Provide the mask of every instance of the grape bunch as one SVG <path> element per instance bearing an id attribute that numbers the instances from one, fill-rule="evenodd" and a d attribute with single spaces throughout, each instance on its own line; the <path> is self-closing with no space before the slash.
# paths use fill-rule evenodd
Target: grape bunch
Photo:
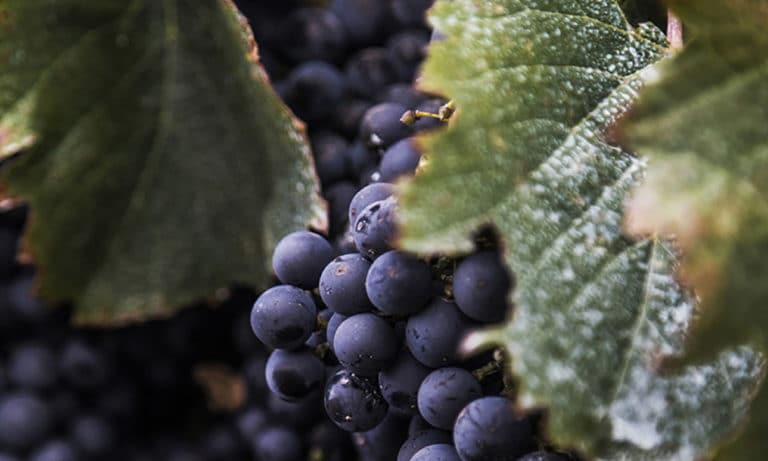
<path id="1" fill-rule="evenodd" d="M 338 427 L 352 434 L 362 460 L 459 460 L 463 461 L 524 460 L 567 460 L 559 454 L 540 451 L 537 416 L 518 416 L 509 395 L 512 389 L 503 377 L 503 355 L 499 351 L 468 360 L 459 355 L 460 340 L 470 330 L 505 320 L 509 307 L 505 298 L 515 281 L 502 262 L 492 238 L 487 232 L 478 238 L 478 251 L 457 261 L 437 255 L 425 258 L 396 249 L 398 233 L 398 200 L 394 184 L 381 181 L 365 185 L 351 198 L 347 212 L 348 229 L 333 245 L 317 232 L 301 231 L 284 236 L 276 247 L 271 262 L 280 283 L 259 295 L 251 311 L 251 328 L 260 341 L 273 350 L 266 363 L 265 380 L 273 396 L 294 403 L 321 399 L 326 416 Z M 393 168 L 391 180 L 413 174 L 420 157 L 409 137 L 387 147 L 378 168 L 384 171 L 388 154 L 396 153 L 398 159 L 412 156 L 406 168 Z M 387 124 L 401 123 L 392 113 Z M 371 138 L 386 139 L 373 131 Z"/>

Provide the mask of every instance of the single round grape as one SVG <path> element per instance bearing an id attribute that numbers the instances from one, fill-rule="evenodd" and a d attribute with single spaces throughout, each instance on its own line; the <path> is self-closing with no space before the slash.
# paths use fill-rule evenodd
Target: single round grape
<path id="1" fill-rule="evenodd" d="M 452 303 L 439 298 L 432 301 L 426 309 L 410 317 L 406 329 L 406 343 L 413 356 L 422 363 L 433 368 L 437 368 L 453 364 L 458 360 L 458 348 L 465 331 L 472 326 L 471 321 Z"/>
<path id="2" fill-rule="evenodd" d="M 407 138 L 397 142 L 388 148 L 384 153 L 379 166 L 380 180 L 387 182 L 393 182 L 402 177 L 413 176 L 419 164 L 422 155 L 417 151 L 411 138 Z"/>
<path id="3" fill-rule="evenodd" d="M 366 313 L 352 316 L 343 321 L 336 330 L 334 337 L 333 349 L 339 361 L 344 367 L 361 376 L 376 376 L 378 372 L 390 366 L 397 357 L 398 346 L 394 331 L 387 322 L 374 314 Z"/>
<path id="4" fill-rule="evenodd" d="M 418 414 L 417 395 L 422 381 L 432 370 L 416 360 L 408 350 L 404 349 L 400 353 L 393 366 L 379 373 L 379 385 L 382 395 L 390 407 L 390 411 L 402 415 L 412 416 Z"/>
<path id="5" fill-rule="evenodd" d="M 281 24 L 278 32 L 280 48 L 282 52 L 293 60 L 300 62 L 316 59 L 331 62 L 342 55 L 346 46 L 346 30 L 337 16 L 329 10 L 322 8 L 305 7 L 293 10 L 290 14 Z"/>
<path id="6" fill-rule="evenodd" d="M 256 301 L 251 312 L 251 326 L 258 339 L 270 348 L 294 349 L 302 345 L 315 329 L 317 309 L 314 302 L 309 294 L 303 290 L 289 285 L 279 285 L 266 290 Z"/>
<path id="7" fill-rule="evenodd" d="M 471 402 L 460 412 L 453 429 L 453 438 L 456 449 L 463 461 L 504 461 L 518 458 L 529 452 L 534 445 L 533 432 L 530 422 L 515 415 L 513 402 L 503 397 L 484 397 Z"/>
<path id="8" fill-rule="evenodd" d="M 461 461 L 461 460 L 453 445 L 445 443 L 446 444 L 435 444 L 424 447 L 414 454 L 410 461 Z"/>
<path id="9" fill-rule="evenodd" d="M 274 461 L 302 461 L 306 458 L 302 448 L 302 438 L 294 431 L 284 427 L 272 427 L 266 429 L 258 435 L 254 443 L 254 451 L 257 455 L 258 459 Z"/>
<path id="10" fill-rule="evenodd" d="M 351 172 L 347 151 L 349 147 L 347 141 L 341 136 L 329 131 L 321 130 L 323 131 L 313 132 L 310 139 L 315 166 L 315 170 L 324 188 L 324 194 L 326 199 L 330 200 L 331 186 L 350 176 Z"/>
<path id="11" fill-rule="evenodd" d="M 470 402 L 483 396 L 482 390 L 479 382 L 471 373 L 461 368 L 453 367 L 446 367 L 432 371 L 422 382 L 418 391 L 418 409 L 423 418 L 433 426 L 445 430 L 451 430 L 460 411 Z"/>
<path id="12" fill-rule="evenodd" d="M 396 222 L 397 201 L 392 197 L 384 200 L 372 203 L 361 212 L 354 225 L 354 234 L 355 244 L 359 252 L 367 258 L 373 259 L 386 252 L 392 250 L 397 231 Z"/>
<path id="13" fill-rule="evenodd" d="M 289 234 L 282 238 L 275 249 L 272 259 L 272 265 L 276 275 L 283 283 L 306 289 L 312 289 L 318 286 L 318 282 L 323 269 L 334 256 L 334 251 L 330 243 L 320 235 L 306 231 L 297 231 Z"/>
<path id="14" fill-rule="evenodd" d="M 48 406 L 36 396 L 24 393 L 16 393 L 14 394 L 6 394 L 0 403 L 0 446 L 15 451 L 21 451 L 39 445 L 47 436 L 52 423 L 52 414 Z"/>
<path id="15" fill-rule="evenodd" d="M 106 358 L 101 352 L 91 345 L 79 339 L 75 338 L 67 342 L 64 346 L 59 359 L 59 371 L 61 375 L 68 384 L 74 388 L 80 390 L 92 390 L 101 388 L 106 384 L 110 375 L 110 369 Z"/>
<path id="16" fill-rule="evenodd" d="M 409 461 L 415 453 L 427 446 L 436 444 L 451 443 L 451 433 L 446 431 L 435 429 L 428 429 L 410 436 L 409 436 L 401 446 L 398 453 L 397 461 Z"/>
<path id="17" fill-rule="evenodd" d="M 116 435 L 113 427 L 105 420 L 99 416 L 91 415 L 83 415 L 75 420 L 72 429 L 72 439 L 82 453 L 92 458 L 99 458 L 106 457 L 114 446 L 116 439 Z"/>
<path id="18" fill-rule="evenodd" d="M 432 275 L 429 266 L 421 260 L 407 253 L 399 251 L 390 251 L 378 257 L 372 264 L 365 280 L 365 288 L 369 299 L 381 312 L 391 315 L 411 315 L 421 310 L 430 299 L 432 286 Z"/>
<path id="19" fill-rule="evenodd" d="M 325 374 L 325 365 L 309 349 L 304 348 L 295 351 L 275 350 L 271 353 L 266 365 L 266 380 L 270 390 L 285 400 L 296 400 L 304 398 L 313 391 L 321 388 L 324 382 Z"/>
<path id="20" fill-rule="evenodd" d="M 59 439 L 50 441 L 32 453 L 29 458 L 29 461 L 77 461 L 79 457 L 74 447 L 69 443 Z"/>
<path id="21" fill-rule="evenodd" d="M 20 388 L 25 388 L 31 390 L 44 390 L 50 388 L 55 382 L 57 377 L 56 370 L 56 358 L 49 348 L 39 344 L 31 343 L 17 346 L 11 353 L 7 370 L 7 377 L 11 383 Z"/>
<path id="22" fill-rule="evenodd" d="M 243 440 L 250 441 L 255 439 L 258 435 L 261 432 L 270 425 L 268 414 L 265 410 L 257 406 L 253 406 L 246 409 L 237 419 L 237 423 L 236 424 L 238 432 Z"/>
<path id="23" fill-rule="evenodd" d="M 286 103 L 299 118 L 306 122 L 314 122 L 324 120 L 333 115 L 333 111 L 343 99 L 346 89 L 346 81 L 343 74 L 333 65 L 322 61 L 307 61 L 295 67 L 288 76 L 280 93 Z"/>
<path id="24" fill-rule="evenodd" d="M 385 182 L 377 182 L 366 186 L 359 190 L 352 199 L 349 205 L 348 214 L 349 223 L 355 223 L 360 213 L 372 203 L 384 200 L 394 195 L 395 190 L 393 185 Z"/>
<path id="25" fill-rule="evenodd" d="M 349 317 L 341 314 L 334 313 L 331 318 L 328 322 L 326 329 L 326 337 L 328 342 L 333 349 L 334 338 L 339 325 Z"/>
<path id="26" fill-rule="evenodd" d="M 475 320 L 483 322 L 498 322 L 503 321 L 507 311 L 506 297 L 512 286 L 512 279 L 498 256 L 492 252 L 482 252 L 469 256 L 461 261 L 454 274 L 453 291 L 456 304 L 466 315 Z"/>
<path id="27" fill-rule="evenodd" d="M 370 311 L 372 307 L 371 303 L 366 293 L 365 282 L 371 263 L 359 253 L 353 253 L 340 256 L 331 261 L 325 268 L 320 277 L 319 293 L 324 303 L 333 311 L 345 315 L 351 315 Z"/>
<path id="28" fill-rule="evenodd" d="M 412 128 L 400 122 L 400 118 L 409 109 L 399 104 L 386 102 L 378 104 L 367 110 L 360 124 L 360 139 L 367 144 L 372 146 L 385 148 L 400 140 L 409 136 L 414 132 Z"/>
<path id="29" fill-rule="evenodd" d="M 416 30 L 412 29 L 400 32 L 390 37 L 387 43 L 387 47 L 391 55 L 395 66 L 401 79 L 411 82 L 416 76 L 419 66 L 425 55 L 429 41 L 430 33 L 425 30 Z M 410 84 L 411 90 L 415 93 L 414 96 L 403 102 L 405 106 L 411 109 L 415 107 L 426 98 L 426 95 L 418 91 L 414 85 Z"/>
<path id="30" fill-rule="evenodd" d="M 530 453 L 517 460 L 519 461 L 568 461 L 569 458 L 552 452 L 538 451 L 536 452 Z"/>
<path id="31" fill-rule="evenodd" d="M 387 416 L 387 404 L 381 395 L 375 382 L 344 369 L 341 369 L 328 380 L 325 392 L 325 409 L 331 420 L 341 428 L 350 432 L 368 431 L 378 425 Z"/>
<path id="32" fill-rule="evenodd" d="M 360 51 L 348 59 L 345 68 L 345 75 L 348 86 L 354 93 L 363 98 L 372 99 L 385 90 L 387 86 L 397 81 L 399 76 L 392 54 L 388 49 L 379 47 L 369 47 Z"/>

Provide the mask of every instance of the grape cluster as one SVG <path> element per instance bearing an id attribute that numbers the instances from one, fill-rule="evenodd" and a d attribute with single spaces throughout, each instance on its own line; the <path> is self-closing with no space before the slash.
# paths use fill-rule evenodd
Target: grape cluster
<path id="1" fill-rule="evenodd" d="M 462 359 L 458 352 L 462 336 L 471 329 L 503 320 L 508 310 L 506 294 L 514 283 L 488 239 L 478 239 L 483 249 L 458 261 L 440 257 L 422 258 L 396 249 L 398 200 L 392 183 L 376 182 L 359 189 L 350 202 L 348 211 L 349 239 L 336 248 L 321 235 L 304 230 L 287 235 L 278 244 L 271 261 L 280 283 L 264 292 L 256 301 L 251 312 L 251 327 L 259 340 L 273 350 L 267 361 L 265 380 L 272 394 L 291 403 L 316 400 L 322 395 L 325 414 L 337 427 L 352 433 L 362 460 L 565 460 L 558 454 L 534 451 L 539 447 L 537 417 L 518 417 L 503 378 L 501 353 L 485 355 L 473 360 Z M 354 247 L 352 252 L 337 254 Z"/>
<path id="2" fill-rule="evenodd" d="M 330 237 L 302 231 L 285 236 L 275 250 L 273 265 L 279 284 L 258 296 L 244 288 L 232 288 L 214 310 L 207 305 L 189 306 L 173 318 L 113 329 L 72 327 L 70 306 L 48 306 L 33 296 L 33 268 L 16 262 L 19 236 L 27 214 L 22 207 L 0 213 L 0 461 L 392 461 L 489 460 L 560 461 L 574 458 L 548 451 L 538 435 L 538 416 L 517 416 L 512 408 L 510 383 L 504 382 L 500 354 L 491 353 L 465 360 L 457 354 L 457 344 L 466 330 L 503 320 L 508 309 L 504 296 L 513 283 L 486 235 L 478 238 L 478 252 L 457 261 L 439 256 L 423 258 L 396 250 L 398 201 L 393 183 L 416 172 L 423 159 L 412 138 L 415 133 L 441 127 L 441 121 L 425 116 L 406 126 L 398 121 L 407 110 L 438 113 L 446 100 L 416 90 L 412 84 L 432 33 L 424 22 L 424 12 L 433 0 L 235 0 L 252 24 L 262 61 L 284 102 L 306 123 L 323 195 L 329 205 Z"/>

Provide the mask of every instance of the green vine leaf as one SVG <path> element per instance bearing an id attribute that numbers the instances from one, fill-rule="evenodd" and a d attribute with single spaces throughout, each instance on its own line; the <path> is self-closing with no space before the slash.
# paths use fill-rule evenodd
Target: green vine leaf
<path id="1" fill-rule="evenodd" d="M 695 312 L 693 300 L 672 279 L 675 262 L 670 245 L 658 240 L 633 241 L 621 233 L 624 198 L 644 176 L 645 164 L 640 159 L 606 141 L 606 134 L 627 111 L 641 86 L 639 73 L 667 53 L 663 35 L 651 25 L 631 28 L 616 1 L 459 0 L 437 2 L 430 19 L 449 39 L 432 45 L 423 76 L 425 88 L 451 96 L 459 108 L 446 129 L 421 139 L 430 158 L 422 174 L 402 186 L 403 246 L 416 252 L 470 252 L 473 232 L 483 225 L 494 224 L 503 240 L 506 260 L 517 276 L 514 314 L 502 328 L 475 336 L 481 341 L 499 339 L 511 353 L 511 372 L 520 378 L 520 401 L 524 407 L 547 407 L 550 434 L 554 441 L 602 459 L 693 459 L 733 432 L 741 422 L 764 368 L 762 357 L 745 347 L 727 352 L 711 362 L 668 374 L 659 369 L 662 358 L 681 354 L 685 332 Z"/>
<path id="2" fill-rule="evenodd" d="M 680 274 L 687 283 L 695 288 L 702 301 L 700 317 L 695 324 L 691 342 L 691 357 L 699 360 L 716 354 L 725 347 L 750 343 L 765 351 L 768 344 L 768 287 L 765 283 L 768 271 L 765 255 L 768 250 L 768 139 L 765 128 L 768 124 L 768 42 L 764 29 L 768 21 L 768 2 L 761 0 L 675 0 L 668 2 L 686 26 L 686 47 L 678 54 L 655 67 L 645 75 L 650 83 L 623 129 L 627 143 L 649 159 L 648 181 L 634 196 L 629 206 L 628 229 L 636 233 L 659 232 L 674 234 L 685 252 Z M 757 397 L 750 423 L 741 439 L 722 453 L 720 459 L 752 459 L 754 454 L 768 452 L 768 392 L 764 388 Z"/>
<path id="3" fill-rule="evenodd" d="M 0 152 L 6 155 L 25 150 L 3 170 L 4 190 L 12 197 L 30 202 L 32 213 L 25 244 L 41 270 L 40 291 L 44 297 L 74 301 L 77 322 L 111 323 L 169 314 L 178 306 L 206 297 L 235 282 L 263 287 L 269 281 L 268 256 L 280 235 L 312 224 L 324 229 L 323 209 L 302 128 L 290 115 L 271 88 L 258 63 L 256 48 L 248 27 L 229 0 L 133 0 L 1 0 L 0 5 Z"/>

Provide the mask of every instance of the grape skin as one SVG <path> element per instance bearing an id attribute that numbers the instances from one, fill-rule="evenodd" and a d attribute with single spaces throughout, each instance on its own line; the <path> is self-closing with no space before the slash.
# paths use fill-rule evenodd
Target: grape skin
<path id="1" fill-rule="evenodd" d="M 345 369 L 341 369 L 329 379 L 326 387 L 324 403 L 326 411 L 331 420 L 341 428 L 350 432 L 368 431 L 378 425 L 386 417 L 388 407 L 380 393 L 376 384 Z"/>
<path id="2" fill-rule="evenodd" d="M 435 444 L 423 448 L 414 454 L 410 461 L 461 461 L 461 460 L 453 445 L 447 444 Z"/>
<path id="3" fill-rule="evenodd" d="M 453 439 L 458 453 L 463 461 L 506 461 L 510 459 L 515 459 L 531 451 L 533 431 L 531 425 L 527 420 L 519 418 L 514 413 L 513 402 L 503 397 L 490 396 L 471 401 L 460 413 L 453 428 Z"/>
<path id="4" fill-rule="evenodd" d="M 365 280 L 365 288 L 369 299 L 381 312 L 391 315 L 409 315 L 417 312 L 423 308 L 431 296 L 432 279 L 430 267 L 422 261 L 404 252 L 398 251 L 391 251 L 381 255 L 372 264 Z"/>
<path id="5" fill-rule="evenodd" d="M 431 369 L 416 360 L 408 350 L 403 349 L 392 367 L 380 372 L 378 377 L 379 385 L 382 395 L 388 403 L 391 411 L 404 416 L 414 416 L 418 414 L 417 401 L 418 390 L 424 378 L 430 373 Z"/>
<path id="6" fill-rule="evenodd" d="M 276 275 L 281 282 L 301 288 L 310 289 L 317 287 L 320 275 L 325 267 L 334 257 L 334 251 L 329 242 L 320 235 L 305 231 L 299 231 L 287 235 L 280 240 L 273 254 L 272 265 Z"/>
<path id="7" fill-rule="evenodd" d="M 265 344 L 272 348 L 289 349 L 295 349 L 304 343 L 315 329 L 317 310 L 313 300 L 305 291 L 290 285 L 278 285 L 267 290 L 256 300 L 251 313 L 251 326 L 256 336 Z"/>
<path id="8" fill-rule="evenodd" d="M 266 380 L 270 390 L 285 400 L 298 400 L 305 397 L 315 390 L 322 388 L 325 376 L 325 365 L 308 349 L 301 349 L 294 351 L 288 351 L 277 349 L 270 354 L 266 364 Z"/>
<path id="9" fill-rule="evenodd" d="M 333 349 L 339 361 L 344 367 L 361 376 L 374 376 L 391 365 L 396 358 L 398 346 L 393 328 L 385 321 L 373 314 L 367 313 L 352 316 L 344 320 L 335 331 Z"/>
<path id="10" fill-rule="evenodd" d="M 453 292 L 456 304 L 469 317 L 482 322 L 499 322 L 504 319 L 507 309 L 506 297 L 512 286 L 511 278 L 497 255 L 490 252 L 482 252 L 466 257 L 458 266 L 454 274 Z"/>
<path id="11" fill-rule="evenodd" d="M 365 281 L 372 263 L 359 254 L 355 253 L 340 256 L 336 258 L 327 265 L 320 276 L 319 293 L 324 303 L 334 312 L 348 316 L 369 311 L 373 307 L 366 292 Z"/>
<path id="12" fill-rule="evenodd" d="M 458 359 L 458 349 L 460 341 L 465 332 L 473 325 L 459 309 L 452 303 L 439 298 L 434 300 L 422 311 L 410 317 L 406 329 L 406 344 L 415 358 L 427 366 L 434 368 L 455 364 Z"/>
<path id="13" fill-rule="evenodd" d="M 453 367 L 446 367 L 432 371 L 422 382 L 418 391 L 418 406 L 419 412 L 424 419 L 433 426 L 445 430 L 451 430 L 458 415 L 465 405 L 482 396 L 482 390 L 480 384 L 471 373 L 461 368 Z"/>

